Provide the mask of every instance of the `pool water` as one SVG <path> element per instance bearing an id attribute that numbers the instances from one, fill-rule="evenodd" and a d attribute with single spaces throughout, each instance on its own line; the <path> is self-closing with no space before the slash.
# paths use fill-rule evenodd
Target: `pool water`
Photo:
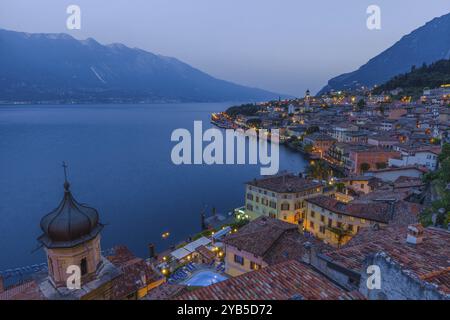
<path id="1" fill-rule="evenodd" d="M 202 287 L 207 286 L 223 281 L 227 279 L 227 277 L 221 274 L 211 271 L 200 271 L 192 276 L 191 278 L 185 281 L 185 284 L 189 286 L 200 286 Z"/>

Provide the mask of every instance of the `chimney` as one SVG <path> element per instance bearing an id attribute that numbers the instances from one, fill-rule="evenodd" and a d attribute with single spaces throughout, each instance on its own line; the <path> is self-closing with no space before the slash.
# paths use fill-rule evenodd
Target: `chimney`
<path id="1" fill-rule="evenodd" d="M 423 231 L 424 229 L 422 225 L 418 224 L 413 224 L 415 225 L 409 225 L 408 228 L 407 239 L 407 243 L 415 245 L 422 243 L 423 241 L 424 236 L 423 235 Z"/>
<path id="2" fill-rule="evenodd" d="M 3 278 L 0 274 L 0 293 L 2 293 L 6 290 L 4 290 L 4 285 Z"/>
<path id="3" fill-rule="evenodd" d="M 148 244 L 149 256 L 150 259 L 155 257 L 155 245 L 153 243 L 149 243 L 151 244 Z"/>
<path id="4" fill-rule="evenodd" d="M 312 244 L 309 242 L 305 242 L 303 245 L 304 248 L 302 257 L 302 261 L 307 264 L 311 264 L 311 258 Z"/>

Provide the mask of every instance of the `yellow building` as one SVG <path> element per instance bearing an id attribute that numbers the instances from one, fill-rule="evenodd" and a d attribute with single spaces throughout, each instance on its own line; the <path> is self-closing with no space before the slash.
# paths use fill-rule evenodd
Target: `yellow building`
<path id="1" fill-rule="evenodd" d="M 347 190 L 347 194 L 366 194 L 370 193 L 374 191 L 378 188 L 382 186 L 382 181 L 376 177 L 368 176 L 357 176 L 355 177 L 351 177 L 345 178 L 340 180 L 345 186 Z"/>
<path id="2" fill-rule="evenodd" d="M 328 196 L 321 196 L 312 198 L 306 200 L 306 213 L 303 222 L 303 226 L 304 230 L 311 233 L 317 238 L 331 245 L 338 247 L 347 243 L 360 229 L 377 225 L 382 226 L 394 221 L 405 221 L 405 223 L 413 221 L 417 219 L 418 211 L 417 205 L 403 201 L 395 202 L 382 201 L 366 202 L 355 202 L 345 203 Z"/>
<path id="3" fill-rule="evenodd" d="M 292 174 L 281 174 L 281 175 L 254 180 L 246 183 L 245 213 L 249 215 L 251 220 L 263 216 L 275 218 L 292 223 L 297 223 L 303 216 L 305 209 L 305 199 L 322 194 L 323 192 L 323 184 L 305 179 Z"/>

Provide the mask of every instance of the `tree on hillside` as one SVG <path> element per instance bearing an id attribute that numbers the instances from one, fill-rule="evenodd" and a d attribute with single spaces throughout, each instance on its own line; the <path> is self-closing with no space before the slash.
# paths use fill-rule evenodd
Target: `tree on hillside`
<path id="1" fill-rule="evenodd" d="M 450 192 L 449 188 L 450 180 L 450 144 L 446 143 L 442 146 L 442 150 L 438 158 L 440 165 L 439 169 L 434 172 L 427 173 L 424 177 L 424 182 L 427 183 L 429 190 L 433 190 L 438 196 L 438 200 L 436 200 L 427 208 L 422 212 L 420 220 L 425 226 L 434 224 L 434 225 L 446 227 L 450 222 Z"/>
<path id="2" fill-rule="evenodd" d="M 310 144 L 308 144 L 303 147 L 304 152 L 309 153 L 311 153 L 313 149 L 313 146 Z"/>
<path id="3" fill-rule="evenodd" d="M 376 162 L 376 167 L 378 170 L 383 169 L 385 169 L 387 167 L 387 163 L 383 162 L 378 162 L 377 164 Z"/>
<path id="4" fill-rule="evenodd" d="M 319 160 L 317 161 L 312 161 L 310 165 L 307 169 L 307 174 L 311 177 L 315 179 L 322 180 L 328 180 L 332 175 L 332 171 L 328 166 L 323 160 Z"/>
<path id="5" fill-rule="evenodd" d="M 306 134 L 311 134 L 317 132 L 321 131 L 319 130 L 321 129 L 317 126 L 310 126 L 312 127 L 308 127 L 306 131 Z"/>
<path id="6" fill-rule="evenodd" d="M 450 82 L 450 60 L 441 60 L 429 65 L 423 64 L 420 68 L 412 67 L 410 72 L 398 75 L 385 83 L 375 88 L 372 92 L 374 94 L 381 94 L 384 92 L 388 92 L 397 88 L 403 88 L 402 95 L 407 96 L 412 96 L 413 98 L 417 98 L 421 96 L 424 88 L 436 88 L 442 85 Z"/>
<path id="7" fill-rule="evenodd" d="M 363 173 L 369 170 L 370 168 L 370 164 L 366 163 L 362 163 L 360 166 L 360 169 Z"/>
<path id="8" fill-rule="evenodd" d="M 366 106 L 366 103 L 364 99 L 360 99 L 357 103 L 357 105 L 358 111 L 359 111 L 363 110 Z"/>

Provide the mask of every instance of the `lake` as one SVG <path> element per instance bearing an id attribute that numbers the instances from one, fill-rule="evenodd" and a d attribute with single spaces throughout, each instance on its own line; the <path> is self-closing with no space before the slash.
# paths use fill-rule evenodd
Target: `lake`
<path id="1" fill-rule="evenodd" d="M 68 163 L 68 175 L 73 195 L 79 202 L 94 207 L 99 211 L 100 219 L 106 226 L 102 234 L 102 247 L 106 249 L 121 244 L 127 245 L 136 254 L 143 257 L 148 255 L 147 243 L 155 243 L 157 252 L 184 239 L 200 230 L 200 213 L 206 205 L 209 213 L 214 205 L 219 213 L 226 213 L 244 204 L 244 183 L 260 175 L 260 165 L 173 165 L 171 159 L 171 150 L 176 143 L 170 140 L 172 131 L 178 128 L 192 129 L 194 120 L 202 120 L 204 129 L 210 127 L 210 114 L 227 108 L 230 103 L 197 104 L 107 105 L 33 106 L 0 106 L 0 270 L 45 262 L 43 250 L 34 251 L 38 246 L 36 239 L 41 233 L 39 225 L 41 217 L 57 207 L 62 198 L 64 178 L 62 160 Z M 280 170 L 303 171 L 307 163 L 301 155 L 281 146 L 280 151 Z M 162 239 L 161 234 L 166 231 L 170 232 L 170 238 Z"/>

